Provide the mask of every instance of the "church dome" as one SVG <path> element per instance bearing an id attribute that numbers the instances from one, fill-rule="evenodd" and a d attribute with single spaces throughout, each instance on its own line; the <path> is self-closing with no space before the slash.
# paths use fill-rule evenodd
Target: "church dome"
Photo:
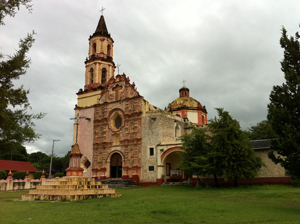
<path id="1" fill-rule="evenodd" d="M 191 97 L 180 97 L 176 99 L 169 105 L 169 106 L 171 110 L 177 109 L 185 107 L 190 108 L 198 108 L 198 107 L 202 108 L 202 105 L 198 101 Z"/>
<path id="2" fill-rule="evenodd" d="M 170 106 L 168 106 L 170 110 L 174 110 L 182 108 L 202 108 L 202 105 L 198 101 L 193 98 L 189 96 L 189 90 L 187 87 L 183 86 L 179 91 L 179 93 L 180 97 L 179 97 L 173 101 L 173 102 L 168 105 Z"/>

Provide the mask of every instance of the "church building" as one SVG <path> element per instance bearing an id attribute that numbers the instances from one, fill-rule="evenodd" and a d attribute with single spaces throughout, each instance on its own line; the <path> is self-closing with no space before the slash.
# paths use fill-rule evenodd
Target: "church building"
<path id="1" fill-rule="evenodd" d="M 207 125 L 207 110 L 199 102 L 191 97 L 189 89 L 184 86 L 179 90 L 179 96 L 163 110 L 154 106 L 141 96 L 136 87 L 134 82 L 131 82 L 129 77 L 124 74 L 115 74 L 115 64 L 113 60 L 114 42 L 108 30 L 103 16 L 101 16 L 95 31 L 89 38 L 88 55 L 85 62 L 85 83 L 84 88 L 78 91 L 78 102 L 75 108 L 75 114 L 78 125 L 74 125 L 73 144 L 77 144 L 82 155 L 80 165 L 83 170 L 83 177 L 93 177 L 99 179 L 116 178 L 130 179 L 140 184 L 159 183 L 163 178 L 167 180 L 173 178 L 180 180 L 188 179 L 184 173 L 179 170 L 180 156 L 177 152 L 182 152 L 181 143 L 177 138 L 190 131 L 191 123 L 202 126 Z"/>
<path id="2" fill-rule="evenodd" d="M 179 137 L 190 132 L 192 124 L 202 127 L 207 126 L 207 111 L 204 105 L 190 96 L 190 90 L 184 86 L 179 90 L 179 97 L 162 109 L 156 107 L 151 104 L 138 92 L 134 82 L 131 82 L 129 77 L 124 74 L 115 74 L 115 64 L 113 60 L 114 42 L 108 30 L 103 16 L 101 16 L 95 31 L 89 38 L 88 55 L 85 61 L 85 86 L 77 92 L 78 102 L 75 107 L 75 122 L 73 136 L 73 147 L 70 155 L 72 159 L 67 174 L 101 179 L 114 178 L 130 179 L 139 185 L 160 184 L 164 181 L 182 181 L 187 180 L 187 176 L 179 169 L 180 161 L 180 153 L 184 153 Z M 279 164 L 275 164 L 267 157 L 270 146 L 265 146 L 269 141 L 263 140 L 251 142 L 255 151 L 262 159 L 266 166 L 261 168 L 258 178 L 251 180 L 243 180 L 243 184 L 257 184 L 288 183 L 290 179 L 286 177 L 285 170 Z M 206 177 L 206 182 L 212 183 L 212 178 Z"/>

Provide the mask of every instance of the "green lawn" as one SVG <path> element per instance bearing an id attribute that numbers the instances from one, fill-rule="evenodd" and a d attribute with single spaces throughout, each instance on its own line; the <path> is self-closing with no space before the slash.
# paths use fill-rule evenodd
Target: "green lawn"
<path id="1" fill-rule="evenodd" d="M 115 189 L 123 195 L 119 198 L 109 198 L 88 200 L 73 202 L 51 202 L 33 201 L 27 202 L 19 201 L 22 195 L 28 191 L 8 192 L 0 192 L 0 223 L 130 223 L 215 223 L 220 223 L 224 224 L 239 223 L 300 223 L 300 188 L 288 186 L 263 186 L 215 189 L 197 189 L 189 187 L 175 186 L 155 186 L 151 187 L 141 187 L 125 189 Z"/>

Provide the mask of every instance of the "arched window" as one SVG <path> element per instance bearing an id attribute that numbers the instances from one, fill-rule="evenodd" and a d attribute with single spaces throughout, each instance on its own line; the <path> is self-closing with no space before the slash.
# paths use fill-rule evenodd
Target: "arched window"
<path id="1" fill-rule="evenodd" d="M 101 84 L 104 84 L 106 81 L 107 72 L 106 68 L 102 68 L 101 80 Z"/>
<path id="2" fill-rule="evenodd" d="M 180 133 L 180 129 L 178 124 L 176 124 L 175 129 L 175 137 L 179 137 L 181 134 Z"/>
<path id="3" fill-rule="evenodd" d="M 96 50 L 96 46 L 97 46 L 95 42 L 93 45 L 93 49 L 92 52 L 94 55 L 97 51 Z"/>
<path id="4" fill-rule="evenodd" d="M 90 84 L 93 84 L 94 82 L 94 70 L 92 67 L 90 70 Z"/>
<path id="5" fill-rule="evenodd" d="M 111 56 L 111 51 L 110 53 L 111 49 L 110 45 L 107 45 L 107 56 Z"/>
<path id="6" fill-rule="evenodd" d="M 206 124 L 205 123 L 205 118 L 206 117 L 202 116 L 202 125 Z"/>

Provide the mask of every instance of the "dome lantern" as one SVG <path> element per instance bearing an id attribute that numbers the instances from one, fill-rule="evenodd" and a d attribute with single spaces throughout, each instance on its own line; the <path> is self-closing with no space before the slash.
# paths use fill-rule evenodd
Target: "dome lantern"
<path id="1" fill-rule="evenodd" d="M 187 87 L 183 86 L 179 91 L 179 96 L 182 97 L 189 97 L 189 89 Z"/>

